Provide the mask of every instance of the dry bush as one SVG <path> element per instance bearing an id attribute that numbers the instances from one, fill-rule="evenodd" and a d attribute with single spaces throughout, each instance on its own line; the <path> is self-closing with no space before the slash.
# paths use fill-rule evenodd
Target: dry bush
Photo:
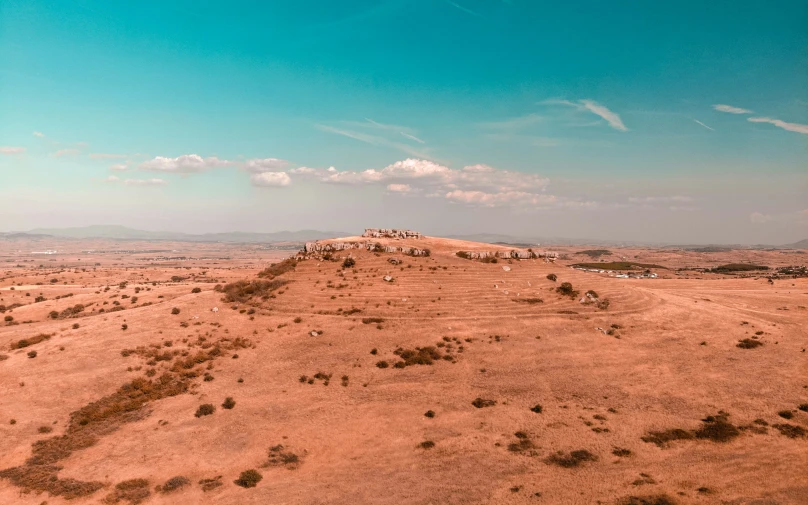
<path id="1" fill-rule="evenodd" d="M 694 435 L 689 431 L 681 429 L 670 429 L 663 431 L 651 431 L 645 436 L 641 437 L 641 440 L 648 443 L 653 443 L 659 447 L 667 447 L 670 442 L 680 440 L 689 440 L 694 438 Z"/>
<path id="2" fill-rule="evenodd" d="M 473 407 L 480 408 L 491 407 L 496 405 L 496 400 L 484 399 L 483 399 L 479 397 L 472 402 Z"/>
<path id="3" fill-rule="evenodd" d="M 674 499 L 664 494 L 659 495 L 639 496 L 630 496 L 622 498 L 616 502 L 616 505 L 676 505 L 677 503 Z"/>
<path id="4" fill-rule="evenodd" d="M 206 492 L 217 488 L 223 485 L 222 480 L 221 482 L 222 476 L 220 475 L 213 478 L 202 479 L 198 482 L 204 492 Z"/>
<path id="5" fill-rule="evenodd" d="M 148 480 L 144 479 L 132 479 L 118 483 L 113 492 L 105 498 L 104 502 L 110 504 L 118 503 L 122 501 L 127 501 L 131 504 L 135 505 L 140 503 L 147 499 L 151 494 Z"/>
<path id="6" fill-rule="evenodd" d="M 253 469 L 242 471 L 238 479 L 233 482 L 242 487 L 246 488 L 250 488 L 255 487 L 262 480 L 263 476 L 257 471 Z"/>
<path id="7" fill-rule="evenodd" d="M 560 451 L 552 455 L 545 459 L 545 463 L 552 464 L 566 468 L 573 468 L 579 466 L 584 462 L 597 461 L 598 457 L 586 450 L 580 449 L 582 450 L 576 450 L 566 454 Z"/>
<path id="8" fill-rule="evenodd" d="M 268 280 L 270 281 L 261 280 L 255 281 L 241 280 L 223 286 L 222 289 L 225 295 L 223 301 L 230 303 L 234 302 L 241 303 L 248 302 L 252 297 L 268 298 L 271 292 L 287 284 L 288 281 L 280 279 Z"/>
<path id="9" fill-rule="evenodd" d="M 280 262 L 272 264 L 262 271 L 258 273 L 258 278 L 268 277 L 269 280 L 289 272 L 295 269 L 297 262 L 294 258 L 288 258 Z"/>
<path id="10" fill-rule="evenodd" d="M 577 290 L 574 290 L 572 284 L 568 282 L 563 282 L 560 286 L 556 288 L 556 292 L 564 296 L 568 296 L 572 298 L 576 298 L 579 293 Z"/>
<path id="11" fill-rule="evenodd" d="M 194 287 L 191 292 L 192 294 L 201 293 L 201 288 L 197 287 Z"/>
<path id="12" fill-rule="evenodd" d="M 211 404 L 201 404 L 198 408 L 194 415 L 198 418 L 209 415 L 212 415 L 215 411 L 215 407 Z"/>
<path id="13" fill-rule="evenodd" d="M 16 342 L 11 344 L 10 350 L 21 349 L 41 342 L 49 339 L 54 335 L 42 333 L 35 336 L 20 340 Z"/>
<path id="14" fill-rule="evenodd" d="M 789 438 L 795 439 L 798 438 L 808 438 L 808 431 L 800 426 L 793 425 L 786 423 L 776 424 L 771 426 L 776 429 L 783 435 Z"/>
<path id="15" fill-rule="evenodd" d="M 533 411 L 531 412 L 538 413 L 542 413 L 543 409 L 542 405 L 538 404 L 537 404 L 529 410 Z"/>
<path id="16" fill-rule="evenodd" d="M 166 481 L 163 485 L 158 487 L 159 492 L 167 493 L 175 491 L 190 484 L 190 480 L 186 477 L 182 476 L 175 476 Z"/>
<path id="17" fill-rule="evenodd" d="M 231 397 L 226 397 L 226 398 L 221 406 L 225 409 L 232 409 L 234 408 L 236 404 L 235 400 Z"/>
<path id="18" fill-rule="evenodd" d="M 285 450 L 284 446 L 280 444 L 269 448 L 268 453 L 268 461 L 262 466 L 267 467 L 277 467 L 282 466 L 288 469 L 293 470 L 299 467 L 302 462 L 301 458 L 296 454 L 290 451 Z"/>
<path id="19" fill-rule="evenodd" d="M 765 345 L 763 343 L 755 339 L 745 338 L 738 341 L 736 347 L 744 349 L 751 349 Z"/>
<path id="20" fill-rule="evenodd" d="M 416 350 L 399 348 L 393 353 L 403 359 L 394 365 L 397 368 L 403 368 L 407 366 L 420 365 L 432 365 L 435 360 L 439 360 L 443 357 L 439 351 L 434 346 L 427 346 L 425 347 L 416 347 Z"/>
<path id="21" fill-rule="evenodd" d="M 526 433 L 521 431 L 514 432 L 514 435 L 518 441 L 508 444 L 507 450 L 511 452 L 520 453 L 534 450 L 535 446 Z"/>
<path id="22" fill-rule="evenodd" d="M 425 441 L 424 441 L 419 444 L 419 447 L 423 449 L 429 449 L 434 448 L 435 444 L 433 441 L 429 440 Z"/>
<path id="23" fill-rule="evenodd" d="M 512 300 L 515 302 L 530 304 L 530 305 L 535 304 L 543 303 L 543 299 L 539 298 L 516 298 Z"/>
<path id="24" fill-rule="evenodd" d="M 369 317 L 367 318 L 363 318 L 362 321 L 363 324 L 379 324 L 384 322 L 385 321 L 383 318 L 379 317 Z"/>
<path id="25" fill-rule="evenodd" d="M 615 447 L 612 452 L 612 454 L 618 457 L 626 457 L 631 456 L 632 452 L 628 449 Z"/>
<path id="26" fill-rule="evenodd" d="M 180 309 L 176 307 L 175 307 L 171 309 L 171 313 L 172 315 L 176 315 L 180 313 Z"/>
<path id="27" fill-rule="evenodd" d="M 551 281 L 556 282 L 557 280 L 557 275 L 552 273 L 546 276 L 547 279 Z"/>

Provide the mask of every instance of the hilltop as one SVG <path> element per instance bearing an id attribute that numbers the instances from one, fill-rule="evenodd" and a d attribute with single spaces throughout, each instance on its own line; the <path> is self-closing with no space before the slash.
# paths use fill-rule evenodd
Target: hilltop
<path id="1" fill-rule="evenodd" d="M 407 239 L 348 237 L 319 244 L 370 243 L 361 247 L 295 253 L 227 246 L 180 261 L 119 252 L 81 256 L 61 252 L 52 266 L 10 249 L 0 249 L 0 259 L 9 260 L 0 282 L 0 316 L 11 317 L 0 326 L 0 503 L 41 504 L 137 503 L 296 504 L 407 504 L 746 503 L 764 499 L 783 504 L 803 503 L 808 407 L 803 386 L 807 279 L 719 276 L 677 277 L 676 267 L 704 256 L 715 262 L 737 263 L 739 258 L 774 267 L 784 254 L 762 251 L 703 253 L 611 248 L 608 258 L 659 266 L 660 278 L 626 279 L 568 268 L 581 257 L 557 258 L 551 255 L 520 260 L 511 255 L 527 249 L 434 237 Z M 463 252 L 502 253 L 471 260 L 457 255 Z"/>

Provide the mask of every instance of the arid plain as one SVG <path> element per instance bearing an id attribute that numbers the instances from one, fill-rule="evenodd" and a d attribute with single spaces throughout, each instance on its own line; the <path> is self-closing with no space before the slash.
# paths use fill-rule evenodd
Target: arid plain
<path id="1" fill-rule="evenodd" d="M 355 239 L 430 249 L 428 258 L 358 249 L 282 263 L 296 251 L 290 246 L 274 247 L 153 242 L 7 240 L 0 247 L 0 503 L 297 504 L 805 504 L 808 497 L 808 278 L 767 279 L 772 270 L 743 275 L 707 273 L 692 269 L 747 262 L 774 267 L 806 264 L 804 251 L 727 250 L 702 252 L 675 249 L 609 248 L 612 254 L 594 259 L 578 254 L 583 247 L 546 248 L 563 254 L 560 260 L 500 260 L 494 264 L 457 257 L 457 251 L 507 250 L 511 247 L 429 238 L 417 240 Z M 658 278 L 622 278 L 570 268 L 571 264 L 602 260 L 659 265 L 647 269 Z M 590 290 L 609 304 L 580 302 Z M 578 295 L 558 292 L 566 281 Z"/>

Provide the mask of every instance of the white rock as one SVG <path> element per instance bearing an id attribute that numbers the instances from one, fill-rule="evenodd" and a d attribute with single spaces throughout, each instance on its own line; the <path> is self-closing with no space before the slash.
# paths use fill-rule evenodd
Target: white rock
<path id="1" fill-rule="evenodd" d="M 502 269 L 507 272 L 508 271 L 509 271 L 512 269 L 508 266 L 503 266 Z"/>

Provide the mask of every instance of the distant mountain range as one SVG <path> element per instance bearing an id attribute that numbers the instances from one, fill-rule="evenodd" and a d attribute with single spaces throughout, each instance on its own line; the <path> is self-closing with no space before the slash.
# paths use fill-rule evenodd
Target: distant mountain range
<path id="1" fill-rule="evenodd" d="M 339 231 L 324 231 L 312 230 L 284 231 L 268 233 L 234 232 L 195 234 L 141 230 L 115 225 L 95 225 L 91 226 L 66 228 L 39 228 L 24 232 L 0 233 L 0 240 L 61 238 L 68 239 L 88 239 L 92 238 L 118 240 L 153 240 L 199 242 L 256 243 L 300 242 L 358 235 L 358 233 Z M 753 248 L 808 249 L 808 239 L 789 244 L 776 246 L 768 245 L 753 245 L 726 244 L 706 245 L 701 244 L 683 245 L 635 241 L 618 241 L 528 236 L 518 236 L 490 233 L 479 233 L 464 235 L 449 235 L 445 238 L 478 242 L 526 247 L 546 245 L 590 246 L 594 245 L 620 247 L 624 246 L 672 247 L 707 252 L 712 249 Z"/>
<path id="2" fill-rule="evenodd" d="M 73 239 L 86 239 L 93 238 L 119 240 L 154 240 L 200 242 L 264 243 L 271 242 L 301 242 L 347 236 L 352 234 L 338 231 L 334 232 L 311 230 L 285 231 L 270 233 L 231 232 L 221 233 L 191 234 L 177 232 L 164 232 L 139 230 L 117 225 L 94 225 L 85 227 L 63 228 L 40 228 L 24 232 L 0 233 L 0 239 L 18 239 L 23 238 L 34 239 L 51 237 Z"/>

